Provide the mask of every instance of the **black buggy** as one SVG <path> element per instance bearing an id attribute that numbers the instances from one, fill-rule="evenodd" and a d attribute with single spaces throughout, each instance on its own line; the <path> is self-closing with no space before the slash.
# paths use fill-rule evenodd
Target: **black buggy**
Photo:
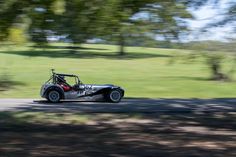
<path id="1" fill-rule="evenodd" d="M 82 83 L 77 75 L 63 74 L 55 73 L 53 69 L 52 71 L 52 75 L 50 79 L 44 84 L 42 85 L 40 95 L 41 93 L 41 97 L 46 98 L 48 101 L 56 103 L 63 99 L 76 99 L 84 97 L 102 96 L 100 97 L 102 97 L 104 101 L 116 103 L 120 102 L 124 95 L 124 91 L 121 87 L 109 84 L 102 85 L 90 84 L 84 84 Z M 66 82 L 67 78 L 75 80 L 73 84 Z"/>

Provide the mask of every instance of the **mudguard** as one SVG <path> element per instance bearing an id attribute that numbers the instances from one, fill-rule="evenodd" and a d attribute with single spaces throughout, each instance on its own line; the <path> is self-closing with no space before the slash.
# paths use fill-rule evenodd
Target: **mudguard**
<path id="1" fill-rule="evenodd" d="M 96 91 L 96 92 L 90 94 L 90 96 L 92 96 L 102 94 L 107 94 L 112 90 L 117 89 L 121 91 L 122 95 L 123 98 L 124 94 L 124 90 L 122 88 L 115 86 L 107 86 L 109 87 L 105 87 Z"/>
<path id="2" fill-rule="evenodd" d="M 44 92 L 42 93 L 42 97 L 46 97 L 48 92 L 52 90 L 55 90 L 59 92 L 61 96 L 61 99 L 65 99 L 64 90 L 62 89 L 63 88 L 58 85 L 52 85 L 54 84 L 44 87 Z"/>

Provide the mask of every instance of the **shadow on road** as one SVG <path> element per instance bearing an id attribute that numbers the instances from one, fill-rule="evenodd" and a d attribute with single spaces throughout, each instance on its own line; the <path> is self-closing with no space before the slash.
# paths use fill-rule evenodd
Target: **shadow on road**
<path id="1" fill-rule="evenodd" d="M 209 100 L 189 99 L 162 99 L 158 100 L 146 99 L 139 100 L 135 99 L 129 99 L 119 104 L 83 102 L 66 102 L 54 105 L 49 103 L 27 105 L 17 112 L 0 112 L 0 156 L 23 156 L 27 157 L 42 156 L 48 157 L 55 156 L 62 156 L 69 157 L 73 156 L 88 157 L 103 157 L 107 156 L 112 157 L 120 156 L 129 157 L 164 157 L 168 156 L 175 157 L 201 157 L 205 156 L 218 157 L 234 157 L 236 154 L 236 112 L 231 111 L 234 106 L 236 99 L 213 99 Z M 181 112 L 185 109 L 193 108 L 197 109 L 197 106 L 208 106 L 208 109 L 217 109 L 216 112 L 203 112 L 197 110 L 190 112 Z M 167 106 L 168 111 L 170 111 L 181 108 L 180 112 L 159 112 L 157 111 Z M 88 111 L 101 110 L 108 110 L 110 107 L 112 112 L 105 112 L 97 113 Z M 75 121 L 83 116 L 87 119 L 80 124 Z M 121 111 L 130 110 L 126 112 L 114 112 L 123 109 Z M 149 110 L 151 112 L 138 112 Z M 29 111 L 35 111 L 29 115 Z"/>
<path id="2" fill-rule="evenodd" d="M 124 99 L 121 103 L 115 104 L 116 103 L 97 102 L 75 101 L 66 101 L 57 104 L 49 103 L 46 101 L 35 101 L 32 103 L 24 105 L 21 105 L 15 108 L 15 110 L 35 111 L 52 112 L 65 112 L 96 113 L 154 113 L 158 112 L 179 113 L 189 113 L 198 111 L 203 112 L 236 112 L 236 99 L 225 98 L 213 99 L 150 99 L 136 98 L 130 99 Z"/>

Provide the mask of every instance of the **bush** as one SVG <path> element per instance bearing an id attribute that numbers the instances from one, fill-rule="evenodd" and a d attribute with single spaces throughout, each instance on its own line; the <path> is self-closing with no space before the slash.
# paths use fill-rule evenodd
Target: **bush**
<path id="1" fill-rule="evenodd" d="M 0 91 L 4 91 L 10 88 L 13 84 L 13 82 L 11 76 L 5 73 L 4 73 L 0 75 Z"/>

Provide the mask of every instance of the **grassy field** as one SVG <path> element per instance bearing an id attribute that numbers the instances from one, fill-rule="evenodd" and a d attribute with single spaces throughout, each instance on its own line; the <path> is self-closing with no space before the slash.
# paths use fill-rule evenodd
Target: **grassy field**
<path id="1" fill-rule="evenodd" d="M 179 50 L 161 49 L 137 47 L 127 47 L 126 50 L 128 54 L 123 57 L 117 57 L 116 53 L 119 47 L 106 45 L 83 45 L 77 49 L 71 50 L 64 44 L 56 44 L 41 49 L 30 46 L 0 46 L 0 75 L 4 75 L 4 73 L 9 73 L 12 85 L 5 91 L 0 91 L 0 98 L 39 98 L 39 94 L 40 86 L 50 77 L 50 69 L 54 68 L 57 72 L 78 74 L 84 83 L 88 83 L 105 84 L 109 83 L 119 85 L 125 88 L 127 97 L 169 98 L 212 98 L 235 97 L 236 93 L 236 82 L 216 82 L 208 80 L 210 72 L 202 59 L 194 62 L 184 59 L 176 60 L 174 56 L 191 52 L 187 50 Z M 225 62 L 225 68 L 230 68 L 230 60 Z M 171 60 L 175 60 L 175 63 L 170 64 Z"/>

